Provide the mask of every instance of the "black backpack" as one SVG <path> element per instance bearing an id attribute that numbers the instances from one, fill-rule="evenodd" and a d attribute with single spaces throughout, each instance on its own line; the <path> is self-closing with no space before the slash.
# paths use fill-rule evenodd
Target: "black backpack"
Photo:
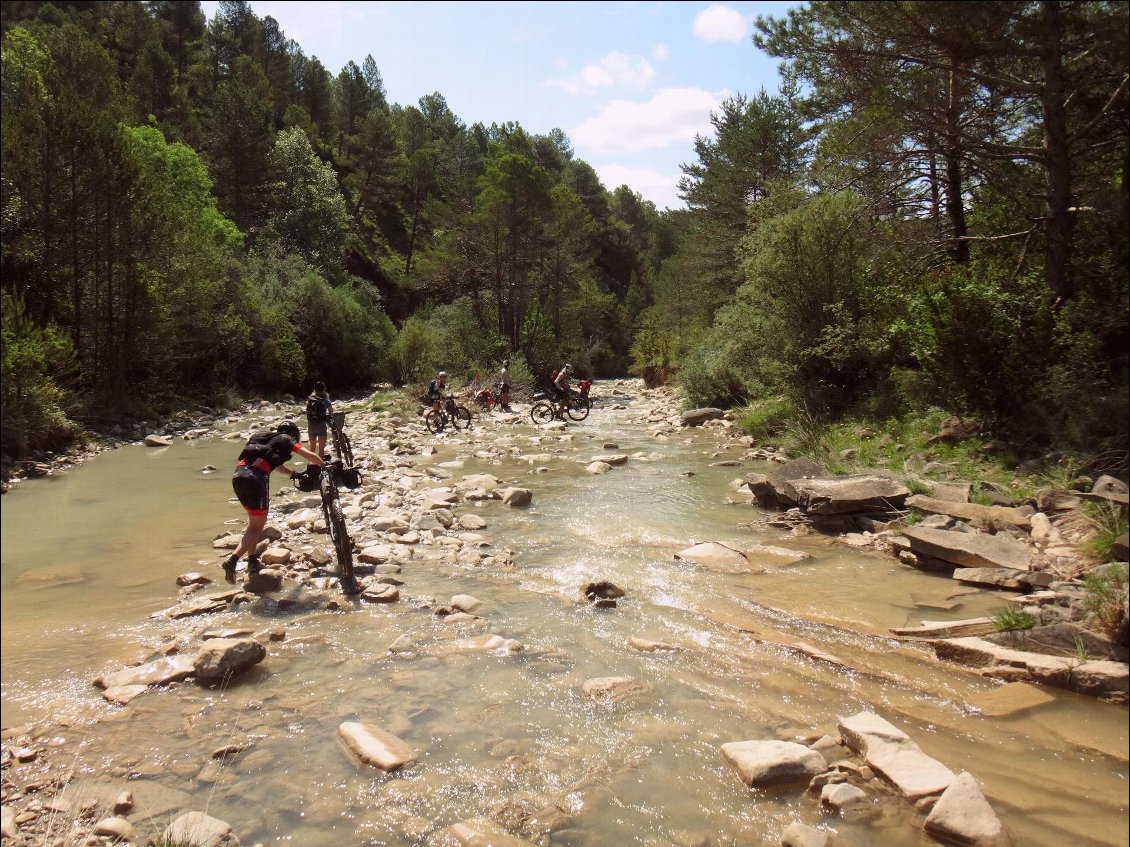
<path id="1" fill-rule="evenodd" d="M 239 455 L 238 460 L 249 466 L 261 459 L 266 461 L 273 467 L 277 466 L 278 457 L 274 450 L 269 446 L 269 442 L 280 433 L 272 431 L 262 431 L 252 435 Z"/>
<path id="2" fill-rule="evenodd" d="M 315 395 L 311 395 L 306 402 L 306 415 L 308 420 L 313 422 L 328 421 L 329 417 L 324 399 L 320 398 Z"/>

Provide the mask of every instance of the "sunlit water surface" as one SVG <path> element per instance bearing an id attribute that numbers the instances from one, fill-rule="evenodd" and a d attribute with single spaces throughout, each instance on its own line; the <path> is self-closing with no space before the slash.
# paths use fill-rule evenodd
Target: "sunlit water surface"
<path id="1" fill-rule="evenodd" d="M 496 501 L 456 507 L 483 515 L 492 552 L 512 551 L 514 567 L 483 568 L 439 562 L 439 546 L 420 546 L 404 570 L 399 604 L 283 612 L 269 602 L 177 625 L 147 617 L 175 601 L 177 574 L 200 569 L 219 576 L 211 538 L 243 521 L 229 494 L 233 443 L 212 438 L 156 450 L 135 445 L 100 455 L 66 473 L 20 485 L 2 499 L 3 725 L 61 721 L 76 755 L 76 795 L 129 787 L 152 809 L 155 827 L 186 808 L 201 809 L 232 823 L 243 844 L 428 844 L 441 828 L 468 818 L 491 817 L 518 831 L 527 816 L 559 819 L 540 843 L 554 845 L 648 844 L 778 845 L 781 831 L 795 819 L 838 831 L 844 845 L 932 845 L 909 803 L 889 803 L 867 819 L 844 821 L 821 812 L 817 796 L 796 789 L 750 792 L 724 764 L 718 748 L 728 741 L 835 734 L 838 717 L 871 709 L 907 731 L 929 755 L 976 776 L 1017 845 L 1127 845 L 1127 710 L 1052 690 L 1053 702 L 1007 717 L 984 717 L 968 702 L 998 685 L 955 667 L 936 665 L 925 648 L 885 637 L 890 627 L 983 615 L 1002 605 L 1002 598 L 813 536 L 795 538 L 763 526 L 762 515 L 727 484 L 760 466 L 720 467 L 710 463 L 743 457 L 741 445 L 700 430 L 656 441 L 634 411 L 604 403 L 564 441 L 528 426 L 483 422 L 467 437 L 439 437 L 436 456 L 416 460 L 417 469 L 444 464 L 454 475 L 486 471 L 534 491 L 532 507 L 514 511 Z M 286 640 L 269 644 L 267 660 L 226 689 L 207 689 L 190 682 L 147 693 L 124 708 L 105 704 L 90 681 L 192 628 L 249 625 L 261 630 L 286 628 Z M 402 738 L 420 754 L 418 763 L 391 776 L 355 764 L 335 738 L 345 720 L 367 720 Z M 672 553 L 699 541 L 785 546 L 812 556 L 792 565 L 764 558 L 765 573 L 725 574 L 676 561 Z M 486 625 L 460 632 L 413 601 L 461 593 L 480 598 Z M 581 683 L 602 676 L 630 676 L 648 686 L 646 696 L 609 710 L 583 698 Z M 598 610 L 579 600 L 581 584 L 607 579 L 628 591 L 616 609 Z M 517 639 L 526 649 L 514 657 L 472 650 L 470 639 L 485 632 Z M 604 452 L 659 454 L 592 476 L 583 466 Z M 626 644 L 632 636 L 675 644 L 675 652 L 641 653 Z M 485 463 L 473 453 L 500 441 L 509 458 Z M 236 742 L 250 746 L 218 767 L 211 752 Z M 415 641 L 414 651 L 390 656 L 388 645 L 405 633 Z"/>

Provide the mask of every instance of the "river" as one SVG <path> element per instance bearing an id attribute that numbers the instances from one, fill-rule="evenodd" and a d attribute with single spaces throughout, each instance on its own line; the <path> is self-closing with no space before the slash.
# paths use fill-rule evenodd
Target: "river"
<path id="1" fill-rule="evenodd" d="M 422 545 L 403 570 L 400 603 L 329 609 L 262 602 L 179 625 L 147 616 L 174 603 L 177 575 L 196 570 L 220 576 L 211 538 L 242 523 L 242 512 L 229 501 L 232 441 L 177 439 L 170 448 L 122 447 L 46 479 L 22 482 L 2 498 L 3 725 L 50 724 L 74 754 L 75 798 L 129 788 L 148 801 L 154 829 L 190 807 L 230 822 L 244 844 L 434 844 L 441 828 L 466 819 L 491 818 L 547 845 L 775 845 L 792 820 L 835 831 L 844 847 L 936 844 L 921 831 L 922 816 L 904 801 L 877 804 L 873 815 L 847 820 L 830 815 L 803 789 L 751 791 L 725 765 L 718 748 L 728 741 L 835 736 L 838 718 L 872 710 L 908 733 L 930 757 L 975 776 L 1017 845 L 1128 845 L 1127 710 L 1050 688 L 1048 702 L 1014 714 L 993 717 L 975 706 L 1000 684 L 934 660 L 928 648 L 887 638 L 888 628 L 984 615 L 1004 604 L 1001 597 L 812 535 L 797 537 L 763 526 L 764 514 L 729 487 L 730 481 L 764 465 L 744 458 L 745 443 L 704 428 L 656 439 L 642 423 L 638 401 L 628 383 L 622 397 L 599 401 L 589 418 L 558 435 L 521 424 L 481 421 L 469 435 L 421 436 L 437 453 L 413 458 L 415 471 L 434 466 L 456 475 L 486 472 L 534 491 L 532 507 L 512 510 L 498 501 L 459 503 L 454 512 L 477 511 L 486 521 L 487 550 L 513 563 L 488 568 L 444 560 L 439 545 Z M 183 683 L 148 692 L 125 708 L 104 703 L 91 681 L 200 626 L 285 630 L 285 640 L 269 643 L 267 660 L 224 690 Z M 674 560 L 673 553 L 700 541 L 773 544 L 810 554 L 810 558 L 757 573 L 727 574 Z M 335 739 L 337 726 L 347 720 L 367 720 L 399 736 L 419 753 L 417 764 L 391 775 L 356 765 Z M 630 676 L 648 689 L 637 700 L 608 709 L 581 696 L 585 679 Z M 456 593 L 481 599 L 485 625 L 466 632 L 433 616 L 426 598 L 446 602 Z M 580 585 L 604 578 L 627 591 L 615 609 L 598 609 L 582 601 Z M 522 653 L 501 656 L 473 649 L 470 636 L 486 632 L 522 642 Z M 584 468 L 609 445 L 636 458 L 599 476 Z M 674 651 L 641 652 L 627 646 L 631 636 L 673 644 Z M 231 744 L 246 748 L 218 766 L 211 752 Z M 358 457 L 382 450 L 357 433 Z M 413 649 L 390 655 L 389 645 L 405 634 Z"/>

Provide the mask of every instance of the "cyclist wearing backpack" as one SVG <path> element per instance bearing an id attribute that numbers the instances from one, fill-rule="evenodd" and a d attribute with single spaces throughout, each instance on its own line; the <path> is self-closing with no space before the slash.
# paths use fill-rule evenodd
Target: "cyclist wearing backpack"
<path id="1" fill-rule="evenodd" d="M 444 397 L 444 391 L 446 384 L 447 375 L 445 371 L 439 371 L 435 379 L 432 380 L 428 387 L 427 396 L 432 405 L 433 410 L 437 411 L 441 410 Z"/>
<path id="2" fill-rule="evenodd" d="M 313 390 L 306 400 L 306 411 L 310 450 L 320 456 L 324 455 L 326 448 L 329 424 L 333 414 L 332 404 L 324 383 L 320 381 L 314 383 Z"/>
<path id="3" fill-rule="evenodd" d="M 316 465 L 326 464 L 321 456 L 302 447 L 299 441 L 300 433 L 298 427 L 290 421 L 282 421 L 275 431 L 262 431 L 252 435 L 240 455 L 232 480 L 233 491 L 248 514 L 248 523 L 238 547 L 222 564 L 226 580 L 234 584 L 237 564 L 241 556 L 248 555 L 248 576 L 254 576 L 262 568 L 256 552 L 260 536 L 266 525 L 269 505 L 269 478 L 272 471 L 281 467 L 291 479 L 297 472 L 284 464 L 293 455 L 297 455 Z"/>

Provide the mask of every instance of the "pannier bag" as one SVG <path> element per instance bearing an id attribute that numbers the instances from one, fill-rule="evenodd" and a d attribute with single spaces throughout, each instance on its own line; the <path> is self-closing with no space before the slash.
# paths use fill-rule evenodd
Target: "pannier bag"
<path id="1" fill-rule="evenodd" d="M 335 484 L 352 490 L 358 488 L 361 484 L 361 473 L 359 468 L 344 468 L 339 465 L 335 465 Z"/>

